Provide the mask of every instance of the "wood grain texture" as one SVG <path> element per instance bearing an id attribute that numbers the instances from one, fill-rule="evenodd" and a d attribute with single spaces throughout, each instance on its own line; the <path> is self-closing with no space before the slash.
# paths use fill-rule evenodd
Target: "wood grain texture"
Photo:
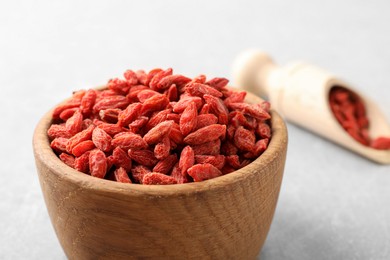
<path id="1" fill-rule="evenodd" d="M 162 259 L 254 259 L 259 253 L 269 230 L 277 202 L 284 169 L 287 145 L 287 131 L 284 122 L 276 112 L 272 110 L 272 127 L 273 135 L 268 148 L 260 157 L 247 166 L 233 173 L 203 182 L 163 186 L 153 186 L 119 183 L 100 179 L 78 172 L 62 163 L 51 150 L 46 132 L 51 122 L 51 112 L 45 115 L 36 128 L 33 140 L 34 151 L 40 183 L 50 217 L 58 238 L 67 256 L 71 259 L 128 259 L 139 258 Z M 259 102 L 258 97 L 248 94 L 248 102 Z"/>

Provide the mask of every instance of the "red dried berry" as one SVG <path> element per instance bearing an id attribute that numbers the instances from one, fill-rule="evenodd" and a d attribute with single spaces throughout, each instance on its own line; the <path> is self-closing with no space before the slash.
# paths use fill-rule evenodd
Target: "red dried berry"
<path id="1" fill-rule="evenodd" d="M 92 176 L 100 178 L 104 178 L 105 174 L 106 176 L 107 169 L 107 165 L 106 158 L 105 154 L 101 151 L 97 149 L 93 150 L 92 150 L 89 155 L 89 162 L 90 172 Z"/>
<path id="2" fill-rule="evenodd" d="M 153 90 L 157 90 L 158 88 L 158 83 L 165 77 L 172 75 L 173 70 L 170 68 L 166 69 L 168 70 L 161 71 L 155 74 L 151 80 L 149 84 L 150 88 Z"/>
<path id="3" fill-rule="evenodd" d="M 133 160 L 142 165 L 149 167 L 153 167 L 157 164 L 158 160 L 155 156 L 153 152 L 149 150 L 135 150 L 129 149 L 128 152 L 129 157 Z"/>
<path id="4" fill-rule="evenodd" d="M 125 169 L 121 167 L 117 169 L 114 172 L 115 180 L 119 182 L 126 183 L 132 183 Z"/>
<path id="5" fill-rule="evenodd" d="M 221 78 L 215 77 L 217 78 L 214 78 L 206 82 L 205 84 L 217 89 L 220 90 L 226 86 L 227 86 L 227 85 L 229 81 L 229 80 L 225 78 Z"/>
<path id="6" fill-rule="evenodd" d="M 130 132 L 137 133 L 147 124 L 149 119 L 147 117 L 141 116 L 139 118 L 135 120 L 131 123 L 130 123 L 128 127 Z"/>
<path id="7" fill-rule="evenodd" d="M 220 170 L 224 167 L 225 163 L 225 156 L 223 155 L 214 155 L 216 156 L 208 155 L 195 155 L 195 161 L 197 164 L 201 164 L 208 163 L 214 166 L 218 169 Z"/>
<path id="8" fill-rule="evenodd" d="M 187 170 L 188 173 L 193 179 L 196 182 L 202 181 L 210 179 L 215 178 L 222 175 L 222 172 L 212 165 L 208 163 L 204 163 L 206 164 L 197 164 L 193 166 Z"/>
<path id="9" fill-rule="evenodd" d="M 91 115 L 93 107 L 95 103 L 97 95 L 96 91 L 92 89 L 90 89 L 86 91 L 86 92 L 82 99 L 81 98 L 80 109 L 81 111 L 84 116 L 88 116 Z"/>
<path id="10" fill-rule="evenodd" d="M 108 109 L 99 111 L 99 116 L 101 120 L 108 123 L 112 123 L 116 124 L 118 122 L 118 118 L 119 114 L 122 110 L 115 108 L 111 108 L 113 109 Z"/>
<path id="11" fill-rule="evenodd" d="M 139 117 L 140 114 L 142 109 L 142 104 L 140 103 L 134 103 L 129 105 L 128 105 L 126 109 L 119 113 L 118 118 L 118 125 L 121 126 L 126 126 Z"/>
<path id="12" fill-rule="evenodd" d="M 111 108 L 125 108 L 128 104 L 129 103 L 126 97 L 118 95 L 114 95 L 116 96 L 108 96 L 96 102 L 94 106 L 93 105 L 93 110 L 96 113 L 101 110 L 105 110 Z"/>
<path id="13" fill-rule="evenodd" d="M 170 173 L 174 165 L 177 163 L 178 159 L 176 154 L 173 154 L 168 156 L 164 159 L 159 161 L 153 169 L 153 172 L 157 172 L 161 173 L 166 174 Z"/>
<path id="14" fill-rule="evenodd" d="M 78 110 L 80 109 L 78 108 L 71 108 L 67 109 L 61 112 L 60 116 L 58 117 L 64 121 L 65 121 L 74 115 L 74 113 Z"/>
<path id="15" fill-rule="evenodd" d="M 173 107 L 173 111 L 176 113 L 180 113 L 184 111 L 189 104 L 193 102 L 196 104 L 198 110 L 201 106 L 202 108 L 203 103 L 202 99 L 199 97 L 187 97 L 183 98 L 183 96 Z"/>
<path id="16" fill-rule="evenodd" d="M 168 176 L 164 174 L 153 172 L 152 173 L 148 173 L 144 175 L 142 183 L 148 185 L 164 185 L 175 184 L 177 183 L 176 179 L 170 176 Z"/>
<path id="17" fill-rule="evenodd" d="M 185 136 L 192 132 L 195 128 L 197 124 L 197 111 L 196 104 L 193 102 L 192 101 L 186 109 L 185 109 L 181 115 L 180 120 L 180 125 L 179 123 L 180 129 L 180 130 L 184 136 Z"/>
<path id="18" fill-rule="evenodd" d="M 146 174 L 151 172 L 152 171 L 148 168 L 142 165 L 138 165 L 131 169 L 132 176 L 135 181 L 141 184 L 142 184 L 143 178 Z"/>
<path id="19" fill-rule="evenodd" d="M 136 73 L 134 71 L 130 70 L 126 70 L 124 74 L 124 78 L 126 79 L 128 85 L 131 86 L 138 84 L 138 77 Z"/>
<path id="20" fill-rule="evenodd" d="M 204 143 L 213 141 L 223 136 L 226 132 L 226 125 L 214 124 L 202 128 L 197 130 L 194 132 L 188 135 L 184 138 L 184 142 L 191 145 L 198 145 Z"/>
<path id="21" fill-rule="evenodd" d="M 111 142 L 111 145 L 115 147 L 121 147 L 121 148 L 126 150 L 131 149 L 144 149 L 148 147 L 148 145 L 143 139 L 140 135 L 132 133 L 133 132 L 126 132 L 115 135 Z"/>
<path id="22" fill-rule="evenodd" d="M 211 95 L 217 97 L 222 97 L 223 95 L 221 92 L 214 88 L 204 84 L 196 83 L 191 82 L 186 85 L 186 91 L 192 95 L 201 97 L 205 95 L 206 94 Z"/>
<path id="23" fill-rule="evenodd" d="M 224 125 L 228 124 L 228 109 L 220 98 L 209 95 L 204 95 L 203 97 L 208 105 L 209 103 L 210 108 L 213 112 L 218 118 L 219 125 L 220 124 L 224 124 Z"/>
<path id="24" fill-rule="evenodd" d="M 376 149 L 385 150 L 390 149 L 390 138 L 386 137 L 378 137 L 372 141 L 370 145 L 371 147 Z"/>
<path id="25" fill-rule="evenodd" d="M 86 140 L 86 141 L 81 142 L 76 145 L 72 150 L 72 154 L 77 157 L 78 157 L 85 153 L 86 152 L 95 148 L 95 144 L 90 140 Z"/>
<path id="26" fill-rule="evenodd" d="M 59 138 L 57 137 L 69 138 L 73 136 L 67 131 L 65 125 L 60 125 L 55 124 L 51 125 L 47 132 L 48 135 L 50 139 Z"/>
<path id="27" fill-rule="evenodd" d="M 150 130 L 149 131 L 149 132 L 144 135 L 143 140 L 145 140 L 146 143 L 150 145 L 159 142 L 164 136 L 169 135 L 170 132 L 174 123 L 173 121 L 164 121 L 158 124 Z"/>
<path id="28" fill-rule="evenodd" d="M 159 81 L 156 87 L 158 88 L 156 89 L 165 89 L 169 88 L 172 84 L 179 86 L 185 85 L 187 83 L 191 81 L 191 79 L 186 77 L 182 75 L 171 75 L 163 78 Z"/>
<path id="29" fill-rule="evenodd" d="M 90 151 L 88 151 L 79 157 L 75 158 L 74 167 L 76 170 L 85 173 L 89 173 L 89 159 Z"/>
<path id="30" fill-rule="evenodd" d="M 72 135 L 74 135 L 81 131 L 82 129 L 83 116 L 79 110 L 77 110 L 73 115 L 72 117 L 71 117 L 67 120 L 65 125 L 68 132 Z"/>
<path id="31" fill-rule="evenodd" d="M 251 152 L 254 151 L 255 142 L 256 140 L 255 136 L 253 132 L 248 130 L 241 126 L 236 129 L 234 137 L 234 142 L 237 148 L 243 151 L 247 151 Z"/>
<path id="32" fill-rule="evenodd" d="M 160 160 L 162 160 L 166 158 L 169 154 L 171 146 L 170 145 L 170 140 L 168 136 L 169 135 L 165 135 L 161 141 L 155 145 L 154 152 L 155 157 Z"/>
<path id="33" fill-rule="evenodd" d="M 106 133 L 103 129 L 97 127 L 97 128 L 94 129 L 92 133 L 92 140 L 95 146 L 104 152 L 109 152 L 111 149 L 111 143 L 112 139 L 110 135 Z"/>
<path id="34" fill-rule="evenodd" d="M 184 147 L 181 153 L 179 162 L 179 166 L 181 170 L 182 175 L 184 176 L 189 168 L 193 166 L 195 162 L 195 154 L 193 150 L 190 146 L 185 146 L 187 147 Z"/>
<path id="35" fill-rule="evenodd" d="M 195 155 L 215 155 L 220 154 L 221 139 L 218 139 L 217 140 L 197 145 L 192 146 L 194 151 Z"/>
<path id="36" fill-rule="evenodd" d="M 53 140 L 50 145 L 52 149 L 58 152 L 67 152 L 67 147 L 69 140 L 69 139 L 61 137 L 58 137 Z"/>
<path id="37" fill-rule="evenodd" d="M 112 156 L 112 163 L 116 165 L 117 167 L 121 167 L 125 169 L 126 171 L 130 171 L 130 170 L 132 167 L 132 162 L 130 158 L 126 152 L 121 148 L 120 147 L 116 147 L 113 151 Z"/>
<path id="38" fill-rule="evenodd" d="M 179 184 L 187 183 L 191 181 L 189 175 L 187 174 L 183 175 L 179 166 L 179 163 L 176 163 L 172 170 L 172 172 L 170 176 L 174 178 L 177 182 Z"/>
<path id="39" fill-rule="evenodd" d="M 71 155 L 65 153 L 61 153 L 59 156 L 59 157 L 61 160 L 62 161 L 70 167 L 74 168 L 75 158 Z"/>
<path id="40" fill-rule="evenodd" d="M 218 118 L 213 114 L 202 114 L 197 117 L 197 123 L 195 129 L 196 130 L 213 124 L 217 124 L 218 120 Z"/>
<path id="41" fill-rule="evenodd" d="M 159 111 L 165 109 L 169 103 L 169 100 L 165 95 L 159 94 L 151 97 L 144 101 L 142 105 L 141 114 L 144 115 L 155 111 Z"/>

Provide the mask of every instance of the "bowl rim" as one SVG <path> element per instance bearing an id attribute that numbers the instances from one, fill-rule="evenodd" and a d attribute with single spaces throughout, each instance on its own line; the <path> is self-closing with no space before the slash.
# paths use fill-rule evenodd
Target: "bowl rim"
<path id="1" fill-rule="evenodd" d="M 52 114 L 54 107 L 43 116 L 36 126 L 33 137 L 33 148 L 36 161 L 43 163 L 52 172 L 49 174 L 55 174 L 59 179 L 67 181 L 90 191 L 98 191 L 104 193 L 121 193 L 127 196 L 156 196 L 161 197 L 178 196 L 182 195 L 187 196 L 192 194 L 223 189 L 232 184 L 240 182 L 257 174 L 261 174 L 266 167 L 274 161 L 281 155 L 281 151 L 287 144 L 288 140 L 286 124 L 282 118 L 275 110 L 271 109 L 271 124 L 272 136 L 266 150 L 256 159 L 246 166 L 231 173 L 227 174 L 206 181 L 169 185 L 146 185 L 122 183 L 94 177 L 76 170 L 62 162 L 52 149 L 47 135 L 47 131 L 52 122 Z M 255 100 L 260 102 L 262 99 L 247 91 L 247 95 L 246 100 Z M 240 89 L 232 89 L 238 91 Z M 41 174 L 38 169 L 38 174 Z"/>

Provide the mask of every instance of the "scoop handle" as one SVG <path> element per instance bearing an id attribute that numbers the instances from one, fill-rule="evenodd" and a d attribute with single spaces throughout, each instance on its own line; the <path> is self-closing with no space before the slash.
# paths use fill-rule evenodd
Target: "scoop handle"
<path id="1" fill-rule="evenodd" d="M 383 114 L 375 103 L 357 91 L 351 86 L 331 73 L 315 66 L 302 62 L 294 62 L 282 67 L 276 65 L 270 57 L 265 53 L 261 51 L 252 50 L 246 52 L 239 56 L 234 66 L 235 85 L 260 95 L 269 99 L 273 108 L 283 115 L 287 120 L 309 130 L 357 153 L 378 163 L 386 164 L 390 164 L 390 150 L 378 150 L 362 145 L 350 136 L 342 127 L 338 122 L 331 110 L 329 103 L 329 93 L 332 87 L 339 86 L 350 90 L 360 96 L 366 106 L 367 116 L 370 121 L 370 135 L 372 139 L 379 136 L 390 136 L 390 128 Z"/>

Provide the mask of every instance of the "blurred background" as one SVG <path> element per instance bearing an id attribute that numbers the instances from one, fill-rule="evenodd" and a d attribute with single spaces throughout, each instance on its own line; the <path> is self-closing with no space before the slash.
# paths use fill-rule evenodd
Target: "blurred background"
<path id="1" fill-rule="evenodd" d="M 208 1 L 204 0 L 190 1 L 100 1 L 51 1 L 47 0 L 19 1 L 0 1 L 0 184 L 0 259 L 66 259 L 53 231 L 44 203 L 35 169 L 31 143 L 34 127 L 42 115 L 74 90 L 105 84 L 109 78 L 120 76 L 125 69 L 174 68 L 175 72 L 193 77 L 202 73 L 210 77 L 223 76 L 231 79 L 231 65 L 240 52 L 249 48 L 259 48 L 269 52 L 280 65 L 293 60 L 305 60 L 335 73 L 377 102 L 389 120 L 390 116 L 390 89 L 388 76 L 390 68 L 390 1 L 382 0 L 274 1 Z M 274 220 L 267 240 L 259 258 L 264 259 L 390 259 L 390 166 L 378 165 L 289 123 L 289 148 L 284 179 Z"/>

